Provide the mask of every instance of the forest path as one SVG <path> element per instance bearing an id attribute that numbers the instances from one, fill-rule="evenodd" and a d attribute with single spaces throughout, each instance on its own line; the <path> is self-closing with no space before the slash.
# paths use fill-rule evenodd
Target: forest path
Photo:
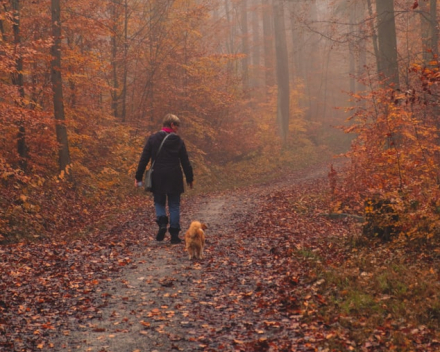
<path id="1" fill-rule="evenodd" d="M 155 224 L 142 225 L 145 221 L 145 211 L 141 211 L 137 218 L 130 226 L 136 228 L 142 238 L 139 242 L 144 245 L 118 274 L 99 285 L 90 298 L 97 309 L 89 315 L 85 314 L 82 318 L 72 317 L 69 326 L 53 340 L 53 350 L 60 351 L 122 352 L 189 351 L 235 351 L 245 350 L 244 341 L 274 339 L 280 333 L 285 338 L 290 333 L 288 327 L 293 322 L 271 311 L 272 326 L 262 315 L 266 310 L 260 308 L 254 299 L 248 299 L 263 286 L 257 273 L 271 267 L 270 260 L 265 260 L 271 250 L 270 233 L 264 240 L 242 235 L 247 227 L 259 221 L 258 209 L 267 194 L 304 182 L 325 177 L 329 166 L 325 165 L 289 175 L 282 180 L 231 192 L 184 198 L 182 205 L 182 228 L 181 238 L 190 221 L 197 220 L 207 223 L 205 257 L 202 261 L 189 261 L 183 245 L 169 245 L 169 233 L 163 242 L 154 241 Z"/>

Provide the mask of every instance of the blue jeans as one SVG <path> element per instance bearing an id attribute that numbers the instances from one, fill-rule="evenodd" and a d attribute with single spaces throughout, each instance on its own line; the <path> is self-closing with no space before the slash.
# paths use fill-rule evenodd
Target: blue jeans
<path id="1" fill-rule="evenodd" d="M 169 194 L 153 193 L 154 201 L 154 205 L 157 218 L 161 216 L 166 216 L 166 202 L 168 197 L 168 206 L 170 217 L 169 221 L 170 225 L 170 228 L 175 228 L 180 230 L 180 194 Z"/>

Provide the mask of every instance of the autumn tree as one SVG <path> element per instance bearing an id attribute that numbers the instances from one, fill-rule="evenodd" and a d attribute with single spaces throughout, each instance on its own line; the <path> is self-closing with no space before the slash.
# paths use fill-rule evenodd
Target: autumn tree
<path id="1" fill-rule="evenodd" d="M 273 25 L 272 6 L 270 6 L 269 0 L 261 0 L 262 2 L 261 10 L 262 14 L 263 40 L 264 59 L 265 75 L 265 86 L 270 87 L 274 85 L 274 71 L 274 50 L 273 41 L 274 37 L 273 30 Z"/>
<path id="2" fill-rule="evenodd" d="M 242 41 L 241 39 L 242 47 L 242 51 L 244 55 L 242 63 L 243 87 L 245 91 L 249 88 L 249 63 L 250 55 L 249 42 L 248 19 L 248 4 L 247 0 L 241 0 L 241 33 Z"/>
<path id="3" fill-rule="evenodd" d="M 11 238 L 23 234 L 49 233 L 53 236 L 70 231 L 79 231 L 100 212 L 105 212 L 124 200 L 135 164 L 146 135 L 157 128 L 165 113 L 174 112 L 181 118 L 185 127 L 182 131 L 197 165 L 210 177 L 217 173 L 211 170 L 231 162 L 251 161 L 249 166 L 255 169 L 255 158 L 273 156 L 281 149 L 281 141 L 276 141 L 270 150 L 265 146 L 277 131 L 277 85 L 280 95 L 281 130 L 286 138 L 289 129 L 303 132 L 302 112 L 297 109 L 298 89 L 289 90 L 288 59 L 287 28 L 279 28 L 279 19 L 284 19 L 280 2 L 223 0 L 219 2 L 191 0 L 144 1 L 128 0 L 106 1 L 91 0 L 51 1 L 51 8 L 43 1 L 28 2 L 16 12 L 11 5 L 21 3 L 15 0 L 0 8 L 0 85 L 2 92 L 0 103 L 0 214 L 1 232 Z M 249 79 L 267 74 L 267 99 L 254 99 L 253 95 L 246 96 L 243 61 L 247 58 Z M 278 32 L 277 84 L 274 80 L 275 66 L 274 24 Z M 240 10 L 244 4 L 256 14 L 243 20 L 245 13 Z M 17 140 L 25 142 L 26 155 L 18 150 Z M 24 155 L 27 162 L 26 174 L 19 166 Z M 64 182 L 67 169 L 72 176 L 71 182 Z M 307 138 L 298 138 L 298 143 L 307 144 Z M 21 131 L 25 139 L 17 138 L 17 131 Z M 259 138 L 249 133 L 250 125 Z M 207 154 L 211 163 L 204 162 Z M 288 119 L 292 111 L 295 119 Z M 272 17 L 275 9 L 277 21 Z"/>
<path id="4" fill-rule="evenodd" d="M 112 58 L 111 58 L 113 89 L 111 93 L 112 99 L 112 108 L 114 117 L 119 117 L 119 110 L 118 112 L 119 105 L 120 91 L 119 87 L 118 66 L 119 61 L 118 58 L 118 38 L 120 33 L 119 29 L 122 5 L 120 1 L 109 1 L 109 8 L 112 25 L 111 23 L 111 50 Z"/>
<path id="5" fill-rule="evenodd" d="M 385 84 L 377 84 L 374 70 L 369 70 L 369 90 L 357 96 L 363 104 L 356 109 L 351 119 L 353 125 L 345 130 L 356 134 L 347 156 L 352 160 L 347 170 L 345 182 L 340 187 L 346 194 L 339 193 L 339 206 L 346 210 L 356 211 L 366 214 L 370 231 L 365 232 L 377 236 L 386 229 L 391 229 L 394 234 L 400 233 L 400 239 L 435 239 L 439 237 L 438 225 L 438 184 L 439 176 L 438 157 L 439 153 L 438 142 L 440 134 L 438 122 L 438 85 L 438 74 L 440 67 L 435 52 L 437 43 L 431 41 L 431 36 L 437 36 L 431 25 L 437 22 L 434 15 L 432 23 L 430 8 L 427 3 L 414 2 L 410 5 L 406 3 L 377 1 L 377 46 L 373 35 L 371 46 L 377 60 L 378 71 Z M 400 19 L 395 19 L 393 6 L 399 6 Z M 373 10 L 369 5 L 368 9 L 370 18 L 374 18 Z M 429 4 L 435 8 L 436 4 Z M 403 92 L 395 89 L 400 88 Z"/>
<path id="6" fill-rule="evenodd" d="M 262 44 L 261 35 L 262 29 L 260 25 L 261 24 L 260 13 L 260 4 L 254 1 L 251 10 L 252 34 L 252 65 L 253 67 L 252 82 L 251 86 L 260 90 L 262 87 L 261 70 L 262 64 L 261 66 L 262 57 L 261 52 Z"/>
<path id="7" fill-rule="evenodd" d="M 284 143 L 286 143 L 289 128 L 290 106 L 290 84 L 288 59 L 286 33 L 284 15 L 284 7 L 282 1 L 274 0 L 273 3 L 273 9 L 275 29 L 275 38 L 276 67 L 278 90 L 277 119 L 281 137 Z"/>
<path id="8" fill-rule="evenodd" d="M 53 96 L 54 115 L 56 120 L 56 133 L 59 146 L 59 167 L 61 171 L 66 171 L 67 167 L 70 163 L 70 157 L 68 141 L 67 130 L 65 123 L 64 101 L 63 94 L 63 86 L 61 70 L 61 54 L 62 50 L 61 45 L 61 15 L 60 0 L 51 0 L 52 24 L 52 32 L 53 36 L 52 55 L 53 57 L 51 65 L 51 77 Z"/>
<path id="9" fill-rule="evenodd" d="M 291 45 L 292 51 L 292 68 L 293 76 L 295 80 L 301 80 L 305 85 L 306 81 L 306 54 L 304 49 L 306 45 L 305 40 L 305 29 L 301 26 L 300 17 L 300 3 L 295 1 L 287 3 L 289 13 L 291 37 L 292 41 Z"/>
<path id="10" fill-rule="evenodd" d="M 19 0 L 12 0 L 12 8 L 14 41 L 16 53 L 16 71 L 12 75 L 12 80 L 13 84 L 17 87 L 19 94 L 20 99 L 16 101 L 19 105 L 23 105 L 25 97 L 23 77 L 23 60 L 21 52 L 20 21 L 20 4 Z M 27 155 L 26 134 L 26 130 L 22 120 L 18 122 L 17 150 L 20 157 L 20 163 L 21 167 L 25 170 L 27 169 Z"/>
<path id="11" fill-rule="evenodd" d="M 397 46 L 396 29 L 395 20 L 394 5 L 393 0 L 376 0 L 377 24 L 377 31 L 379 54 L 377 59 L 378 67 L 378 71 L 383 77 L 387 85 L 392 85 L 395 89 L 399 89 L 399 78 Z"/>
<path id="12" fill-rule="evenodd" d="M 438 37 L 437 4 L 437 0 L 430 0 L 429 2 L 425 1 L 422 1 L 418 4 L 420 8 L 419 13 L 420 13 L 421 31 L 422 46 L 423 58 L 424 63 L 426 64 L 436 55 L 438 55 Z"/>

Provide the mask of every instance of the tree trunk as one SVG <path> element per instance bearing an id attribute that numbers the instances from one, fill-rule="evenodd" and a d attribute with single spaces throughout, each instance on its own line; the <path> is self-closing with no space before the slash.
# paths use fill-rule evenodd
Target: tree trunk
<path id="1" fill-rule="evenodd" d="M 252 12 L 252 59 L 253 71 L 252 78 L 253 76 L 252 85 L 254 87 L 260 87 L 261 85 L 260 74 L 259 76 L 261 63 L 260 60 L 260 38 L 259 23 L 260 25 L 259 17 L 259 13 L 255 7 Z"/>
<path id="2" fill-rule="evenodd" d="M 291 2 L 287 4 L 289 4 L 290 16 L 289 14 L 290 19 L 291 31 L 292 44 L 293 52 L 292 50 L 293 74 L 294 78 L 300 78 L 303 84 L 306 84 L 305 79 L 304 72 L 305 74 L 304 57 L 304 52 L 302 49 L 304 46 L 304 33 L 303 29 L 298 26 L 297 20 L 295 17 L 295 13 L 297 12 L 297 8 L 298 4 L 295 2 Z"/>
<path id="3" fill-rule="evenodd" d="M 283 0 L 273 0 L 273 6 L 275 37 L 276 70 L 278 91 L 277 119 L 281 137 L 284 144 L 286 145 L 289 125 L 290 90 L 289 83 L 289 66 L 287 48 L 285 25 L 284 15 Z"/>
<path id="4" fill-rule="evenodd" d="M 227 52 L 230 54 L 234 52 L 234 36 L 231 28 L 231 33 L 229 34 L 228 39 L 226 42 Z M 230 7 L 229 0 L 224 0 L 224 6 L 226 17 L 227 22 L 230 28 L 231 26 L 232 28 L 232 21 L 230 13 Z"/>
<path id="5" fill-rule="evenodd" d="M 350 93 L 354 95 L 356 88 L 356 79 L 355 75 L 356 59 L 355 46 L 354 39 L 350 39 L 348 42 L 349 56 L 349 81 Z M 350 25 L 350 33 L 356 33 L 358 27 L 356 23 L 357 19 L 356 12 L 356 3 L 353 3 L 349 9 Z"/>
<path id="6" fill-rule="evenodd" d="M 247 0 L 241 0 L 241 20 L 242 50 L 244 57 L 242 60 L 242 75 L 243 87 L 244 91 L 248 91 L 249 87 L 249 59 L 250 55 L 248 33 L 247 2 Z"/>
<path id="7" fill-rule="evenodd" d="M 362 77 L 365 72 L 365 68 L 367 65 L 367 43 L 362 34 L 366 32 L 365 23 L 366 11 L 365 4 L 362 0 L 357 3 L 357 22 L 363 24 L 358 28 L 359 34 L 359 38 L 358 43 L 359 49 L 359 58 L 357 68 L 357 77 Z M 356 91 L 361 92 L 365 90 L 364 84 L 358 81 Z"/>
<path id="8" fill-rule="evenodd" d="M 380 64 L 381 64 L 378 44 L 378 40 L 377 33 L 374 27 L 372 29 L 371 27 L 372 35 L 372 40 L 373 48 L 376 60 L 377 72 L 381 72 L 381 69 Z M 372 7 L 371 0 L 367 0 L 367 5 L 370 18 L 373 18 L 373 11 Z"/>
<path id="9" fill-rule="evenodd" d="M 117 35 L 118 27 L 117 29 L 118 17 L 117 4 L 114 0 L 111 5 L 112 13 L 112 18 L 113 22 L 111 38 L 111 51 L 112 59 L 111 61 L 113 77 L 113 90 L 111 94 L 112 98 L 112 109 L 114 117 L 117 118 L 119 117 L 118 105 L 119 95 L 119 85 L 117 71 L 117 54 L 118 50 L 117 45 Z"/>
<path id="10" fill-rule="evenodd" d="M 122 105 L 121 118 L 122 122 L 126 122 L 126 102 L 127 90 L 128 60 L 128 4 L 127 0 L 125 0 L 124 9 L 124 49 L 123 72 L 123 79 L 122 83 L 123 85 L 121 95 L 121 101 Z"/>
<path id="11" fill-rule="evenodd" d="M 322 72 L 322 58 L 325 54 L 322 47 L 320 34 L 311 31 L 304 32 L 303 44 L 304 48 L 301 55 L 303 59 L 304 79 L 304 86 L 306 106 L 305 113 L 306 119 L 310 121 L 317 121 L 322 114 L 320 111 L 321 105 L 316 103 L 317 97 L 321 94 L 322 80 L 319 82 L 319 73 Z M 318 0 L 310 0 L 306 3 L 308 11 L 308 20 L 305 22 L 316 23 L 319 21 L 319 7 Z"/>
<path id="12" fill-rule="evenodd" d="M 262 6 L 263 30 L 264 52 L 265 79 L 265 86 L 270 87 L 275 84 L 274 73 L 274 56 L 273 37 L 272 14 L 272 9 L 269 5 L 269 0 L 262 0 Z"/>
<path id="13" fill-rule="evenodd" d="M 424 64 L 427 65 L 438 53 L 438 40 L 437 19 L 436 14 L 437 4 L 436 0 L 430 0 L 429 4 L 423 0 L 419 4 L 420 9 L 421 29 L 422 51 L 422 56 Z"/>
<path id="14" fill-rule="evenodd" d="M 56 130 L 57 140 L 59 144 L 59 167 L 61 171 L 66 171 L 67 166 L 70 164 L 70 158 L 67 131 L 65 124 L 65 118 L 63 96 L 63 91 L 61 69 L 61 27 L 60 4 L 60 0 L 51 0 L 52 22 L 52 33 L 53 37 L 51 71 L 51 78 L 53 94 L 54 115 L 56 122 Z"/>
<path id="15" fill-rule="evenodd" d="M 76 108 L 77 98 L 76 86 L 75 82 L 73 78 L 69 78 L 68 82 L 69 90 L 68 98 L 66 98 L 67 103 L 68 101 L 68 106 L 71 108 Z M 74 50 L 74 46 L 75 34 L 73 33 L 69 36 L 67 36 L 67 43 L 70 50 Z M 72 67 L 68 67 L 69 72 L 73 72 L 74 68 Z"/>
<path id="16" fill-rule="evenodd" d="M 423 62 L 426 66 L 430 60 L 431 56 L 428 51 L 430 47 L 430 23 L 429 6 L 425 1 L 421 1 L 419 5 L 420 13 L 419 11 L 420 17 L 421 30 L 422 58 Z"/>
<path id="17" fill-rule="evenodd" d="M 385 86 L 394 88 L 395 89 L 399 89 L 399 77 L 397 55 L 397 46 L 396 31 L 394 9 L 394 5 L 393 0 L 376 0 L 377 21 L 377 25 L 379 49 L 379 65 L 380 69 L 379 73 L 384 81 Z"/>
<path id="18" fill-rule="evenodd" d="M 19 0 L 12 0 L 13 16 L 14 16 L 13 23 L 13 29 L 15 50 L 20 52 L 16 56 L 16 73 L 13 74 L 12 77 L 13 84 L 17 87 L 21 100 L 18 105 L 23 106 L 25 96 L 23 80 L 23 60 L 20 51 L 21 51 L 20 24 L 20 7 Z M 17 124 L 18 129 L 17 140 L 17 151 L 20 157 L 20 165 L 21 169 L 25 171 L 27 168 L 27 156 L 26 133 L 25 127 L 23 121 L 19 121 Z"/>
<path id="19" fill-rule="evenodd" d="M 437 0 L 430 0 L 430 8 L 431 30 L 432 31 L 431 38 L 431 46 L 434 55 L 438 56 L 439 52 L 438 46 L 439 34 L 438 26 L 437 11 Z"/>

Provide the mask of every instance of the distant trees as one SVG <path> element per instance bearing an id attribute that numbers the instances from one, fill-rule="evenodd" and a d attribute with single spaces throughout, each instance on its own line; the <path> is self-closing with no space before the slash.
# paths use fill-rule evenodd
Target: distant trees
<path id="1" fill-rule="evenodd" d="M 440 172 L 439 161 L 439 144 L 440 136 L 438 90 L 440 65 L 438 54 L 438 21 L 436 11 L 437 1 L 414 2 L 386 1 L 376 0 L 374 8 L 369 0 L 365 19 L 372 24 L 369 34 L 371 53 L 368 61 L 370 65 L 366 81 L 369 89 L 356 96 L 358 103 L 351 116 L 351 125 L 344 130 L 348 133 L 355 133 L 351 148 L 346 155 L 351 161 L 337 192 L 337 209 L 346 211 L 366 212 L 369 220 L 368 234 L 380 237 L 384 229 L 390 229 L 401 240 L 411 239 L 436 240 L 440 237 L 439 220 L 439 203 L 440 195 L 438 185 Z M 374 61 L 378 65 L 375 71 Z M 373 207 L 366 206 L 373 203 Z"/>
<path id="2" fill-rule="evenodd" d="M 261 5 L 263 37 L 263 57 L 264 55 L 265 90 L 267 93 L 268 87 L 274 86 L 274 57 L 273 34 L 273 24 L 272 7 L 269 0 L 261 0 Z"/>
<path id="3" fill-rule="evenodd" d="M 388 85 L 392 84 L 395 89 L 399 89 L 399 78 L 397 44 L 396 30 L 394 8 L 394 0 L 376 0 L 377 22 L 377 28 L 378 46 L 379 50 L 377 60 L 378 70 L 379 74 L 383 75 L 383 78 Z"/>
<path id="4" fill-rule="evenodd" d="M 381 122 L 375 133 L 388 129 L 391 135 L 400 129 L 398 117 L 418 118 L 424 114 L 424 122 L 430 126 L 430 141 L 437 140 L 436 124 L 425 116 L 437 116 L 436 96 L 432 94 L 436 87 L 438 40 L 437 1 L 433 0 L 409 4 L 396 0 L 336 0 L 331 7 L 321 1 L 243 0 L 200 1 L 72 0 L 51 0 L 49 9 L 45 1 L 33 1 L 7 0 L 0 10 L 0 220 L 12 232 L 29 220 L 31 228 L 40 229 L 52 221 L 55 205 L 68 210 L 68 204 L 55 201 L 59 189 L 72 198 L 82 195 L 77 201 L 86 209 L 108 196 L 130 175 L 146 133 L 156 129 L 165 113 L 174 112 L 182 118 L 189 147 L 201 164 L 207 150 L 214 164 L 260 156 L 268 158 L 285 151 L 319 146 L 344 149 L 344 136 L 328 127 L 343 124 L 352 108 L 355 116 L 374 124 Z M 391 107 L 382 105 L 380 79 L 395 91 L 393 98 L 400 102 L 407 101 L 414 111 L 394 115 Z M 387 153 L 397 149 L 387 134 L 371 142 L 377 143 L 377 154 L 388 143 Z M 70 184 L 62 182 L 66 168 L 72 176 Z M 36 191 L 43 183 L 51 190 L 43 194 Z M 361 144 L 368 141 L 367 132 L 355 129 L 364 139 Z M 251 125 L 258 138 L 249 133 Z M 350 109 L 333 109 L 350 105 Z"/>
<path id="5" fill-rule="evenodd" d="M 250 38 L 230 28 L 236 25 L 238 10 L 228 14 L 235 23 L 225 23 L 221 17 L 216 23 L 210 15 L 213 4 L 196 1 L 143 1 L 127 0 L 107 1 L 59 0 L 26 2 L 26 7 L 20 0 L 7 0 L 0 7 L 0 152 L 0 235 L 10 237 L 47 231 L 54 233 L 64 232 L 72 219 L 77 227 L 91 217 L 96 205 L 105 200 L 102 210 L 118 201 L 115 190 L 128 184 L 145 136 L 158 127 L 165 113 L 175 112 L 185 124 L 184 131 L 195 160 L 202 160 L 208 148 L 215 162 L 254 150 L 255 144 L 246 142 L 251 138 L 249 133 L 237 138 L 256 119 L 248 109 L 249 100 L 245 98 L 241 63 L 245 56 L 239 45 Z M 231 8 L 238 4 L 224 1 Z M 246 55 L 252 53 L 249 46 Z"/>
<path id="6" fill-rule="evenodd" d="M 218 2 L 188 1 L 181 2 L 175 0 L 143 2 L 123 0 L 101 2 L 73 0 L 65 3 L 66 10 L 59 15 L 66 41 L 57 42 L 57 35 L 49 33 L 50 23 L 42 14 L 45 7 L 36 2 L 26 7 L 24 14 L 19 11 L 19 0 L 11 0 L 1 10 L 2 53 L 12 52 L 8 66 L 10 82 L 23 104 L 16 106 L 23 111 L 14 121 L 19 137 L 14 139 L 16 151 L 22 161 L 32 159 L 29 143 L 38 135 L 29 130 L 26 107 L 42 116 L 51 113 L 57 116 L 58 139 L 57 144 L 67 146 L 62 159 L 69 160 L 67 150 L 71 147 L 70 158 L 76 159 L 77 147 L 94 139 L 76 138 L 92 132 L 90 114 L 106 121 L 111 115 L 140 131 L 156 125 L 162 115 L 171 109 L 183 111 L 198 123 L 206 123 L 216 129 L 225 123 L 228 109 L 224 108 L 224 102 L 252 101 L 253 107 L 270 110 L 268 103 L 278 107 L 273 117 L 282 132 L 281 139 L 285 141 L 294 125 L 293 111 L 299 112 L 299 117 L 308 119 L 302 126 L 317 145 L 325 132 L 325 126 L 343 121 L 345 113 L 327 107 L 344 106 L 346 97 L 340 92 L 349 91 L 355 95 L 363 90 L 365 81 L 353 80 L 371 75 L 376 61 L 377 72 L 397 88 L 405 68 L 401 61 L 405 57 L 397 45 L 402 39 L 402 15 L 417 14 L 419 26 L 414 16 L 408 24 L 418 29 L 409 34 L 420 33 L 421 41 L 407 36 L 424 53 L 424 61 L 429 62 L 428 50 L 432 50 L 431 57 L 437 52 L 436 1 L 419 2 L 419 8 L 405 10 L 403 3 L 389 0 L 383 1 L 337 0 L 331 9 L 315 1 L 223 0 Z M 50 112 L 47 80 L 49 69 L 53 80 L 50 84 L 59 98 L 52 102 L 65 106 L 53 106 Z M 37 47 L 34 57 L 22 48 Z M 404 9 L 398 18 L 393 14 L 396 6 Z M 206 74 L 215 84 L 207 85 Z M 27 27 L 20 26 L 23 17 Z M 64 121 L 61 112 L 64 108 Z"/>
<path id="7" fill-rule="evenodd" d="M 273 0 L 274 28 L 275 43 L 276 63 L 276 73 L 278 90 L 277 117 L 281 137 L 284 143 L 286 143 L 289 130 L 290 106 L 290 87 L 289 66 L 289 62 L 287 49 L 286 30 L 285 26 L 283 1 L 277 0 Z"/>
<path id="8" fill-rule="evenodd" d="M 437 8 L 437 0 L 430 0 L 428 1 L 420 1 L 418 4 L 420 8 L 421 36 L 422 44 L 423 60 L 425 64 L 426 64 L 435 57 L 438 53 L 438 45 L 439 37 L 438 33 Z"/>
<path id="9" fill-rule="evenodd" d="M 243 88 L 246 92 L 249 88 L 249 67 L 250 59 L 251 55 L 249 45 L 248 17 L 248 4 L 247 0 L 241 0 L 241 26 L 240 24 L 241 30 L 241 37 L 243 57 L 242 62 L 242 72 Z"/>
<path id="10" fill-rule="evenodd" d="M 15 69 L 12 73 L 12 82 L 17 88 L 20 97 L 15 102 L 21 107 L 23 107 L 25 103 L 25 97 L 23 75 L 23 59 L 21 49 L 20 17 L 20 0 L 11 0 L 12 15 L 13 41 L 15 49 Z M 19 165 L 20 163 L 22 169 L 26 171 L 27 167 L 27 155 L 26 132 L 22 117 L 17 122 L 18 131 L 17 136 L 17 151 L 20 158 Z M 2 33 L 5 38 L 4 29 Z"/>
<path id="11" fill-rule="evenodd" d="M 53 96 L 54 115 L 56 122 L 56 130 L 57 140 L 59 144 L 59 148 L 58 152 L 59 158 L 59 168 L 61 171 L 65 171 L 70 163 L 70 156 L 67 132 L 65 121 L 63 89 L 61 58 L 62 49 L 61 44 L 62 37 L 61 28 L 61 13 L 60 0 L 51 0 L 52 24 L 52 30 L 53 42 L 51 50 L 52 57 L 51 66 L 51 77 Z"/>

